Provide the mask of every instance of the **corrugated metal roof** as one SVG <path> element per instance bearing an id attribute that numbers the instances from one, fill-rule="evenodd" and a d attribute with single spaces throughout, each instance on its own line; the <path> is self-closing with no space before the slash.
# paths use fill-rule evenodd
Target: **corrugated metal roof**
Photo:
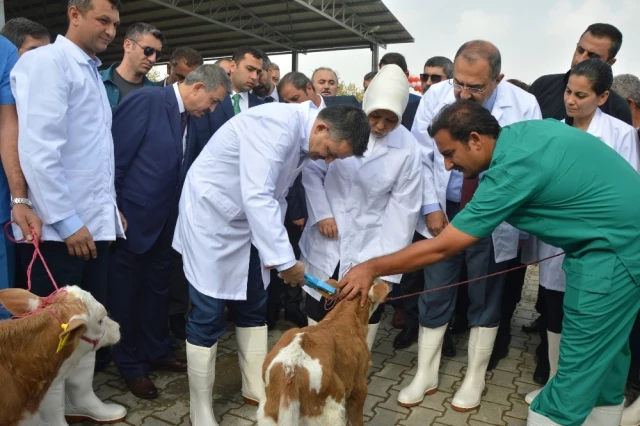
<path id="1" fill-rule="evenodd" d="M 238 46 L 249 45 L 263 49 L 268 53 L 279 53 L 297 50 L 302 53 L 315 51 L 369 47 L 373 40 L 381 45 L 413 42 L 411 35 L 380 0 L 124 0 L 121 15 L 121 28 L 116 39 L 100 57 L 105 64 L 120 60 L 122 56 L 122 44 L 125 30 L 128 25 L 142 21 L 153 25 L 162 31 L 166 38 L 166 46 L 162 49 L 167 59 L 173 49 L 180 46 L 189 46 L 197 50 L 206 58 L 226 57 Z M 67 0 L 4 0 L 6 19 L 22 16 L 44 24 L 53 34 L 64 34 L 67 28 L 66 9 Z"/>

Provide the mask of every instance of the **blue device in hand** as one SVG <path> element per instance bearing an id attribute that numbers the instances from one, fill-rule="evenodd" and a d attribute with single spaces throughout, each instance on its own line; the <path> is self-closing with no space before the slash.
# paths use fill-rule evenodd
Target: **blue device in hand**
<path id="1" fill-rule="evenodd" d="M 305 276 L 305 285 L 315 290 L 321 290 L 332 295 L 336 294 L 336 290 L 337 289 L 316 277 L 305 273 L 304 278 Z"/>

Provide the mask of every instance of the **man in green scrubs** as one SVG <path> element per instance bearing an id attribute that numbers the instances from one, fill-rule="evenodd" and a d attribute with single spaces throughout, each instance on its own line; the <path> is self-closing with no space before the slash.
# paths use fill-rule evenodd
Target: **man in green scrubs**
<path id="1" fill-rule="evenodd" d="M 565 312 L 558 373 L 546 386 L 530 407 L 528 425 L 599 426 L 618 426 L 623 408 L 623 395 L 629 364 L 628 337 L 640 304 L 640 176 L 619 154 L 592 135 L 554 120 L 542 120 L 522 122 L 502 128 L 486 109 L 472 102 L 461 101 L 444 108 L 429 130 L 443 156 L 447 168 L 461 170 L 467 179 L 486 171 L 473 199 L 436 238 L 416 243 L 401 251 L 365 262 L 353 268 L 340 283 L 341 295 L 354 299 L 360 292 L 363 302 L 374 277 L 404 273 L 435 263 L 456 253 L 491 233 L 503 221 L 538 237 L 544 242 L 563 249 L 567 254 L 564 263 L 567 285 L 564 307 Z"/>

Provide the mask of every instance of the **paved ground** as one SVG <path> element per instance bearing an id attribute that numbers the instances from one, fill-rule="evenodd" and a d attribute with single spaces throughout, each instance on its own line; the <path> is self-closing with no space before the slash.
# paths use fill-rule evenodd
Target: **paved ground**
<path id="1" fill-rule="evenodd" d="M 417 345 L 404 350 L 395 350 L 391 344 L 397 332 L 391 326 L 391 315 L 384 316 L 372 354 L 372 365 L 364 419 L 371 426 L 449 425 L 453 426 L 466 425 L 482 426 L 491 425 L 525 426 L 527 411 L 524 395 L 538 386 L 531 380 L 535 365 L 534 353 L 539 337 L 521 332 L 521 324 L 528 323 L 536 314 L 533 309 L 537 285 L 537 269 L 530 267 L 522 301 L 515 314 L 512 325 L 513 338 L 509 357 L 501 361 L 497 369 L 487 375 L 487 389 L 479 409 L 466 413 L 459 413 L 451 409 L 452 396 L 461 383 L 467 360 L 466 350 L 469 334 L 454 336 L 458 349 L 458 355 L 453 358 L 443 358 L 438 392 L 426 398 L 420 406 L 410 409 L 398 406 L 396 400 L 398 392 L 412 380 L 417 360 Z M 107 370 L 97 376 L 94 384 L 100 397 L 126 406 L 129 411 L 126 422 L 119 425 L 189 425 L 189 403 L 188 386 L 186 374 L 166 373 L 155 375 L 154 382 L 161 391 L 160 398 L 153 400 L 142 400 L 133 396 L 119 377 L 114 367 L 110 366 Z M 256 408 L 243 404 L 240 393 L 241 379 L 237 361 L 235 336 L 231 326 L 219 344 L 216 381 L 214 391 L 214 410 L 221 426 L 233 426 L 255 425 Z M 270 333 L 269 344 L 273 345 L 290 324 L 281 321 L 278 329 Z"/>

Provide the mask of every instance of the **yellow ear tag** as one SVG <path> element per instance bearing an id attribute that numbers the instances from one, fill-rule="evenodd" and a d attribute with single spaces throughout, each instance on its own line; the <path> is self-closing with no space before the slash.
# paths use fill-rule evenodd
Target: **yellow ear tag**
<path id="1" fill-rule="evenodd" d="M 56 353 L 58 353 L 62 350 L 66 343 L 69 337 L 69 334 L 66 334 L 64 337 L 60 337 L 60 339 L 59 344 L 57 348 Z M 61 328 L 62 328 L 65 332 L 69 324 L 67 323 L 63 324 L 61 324 Z"/>

